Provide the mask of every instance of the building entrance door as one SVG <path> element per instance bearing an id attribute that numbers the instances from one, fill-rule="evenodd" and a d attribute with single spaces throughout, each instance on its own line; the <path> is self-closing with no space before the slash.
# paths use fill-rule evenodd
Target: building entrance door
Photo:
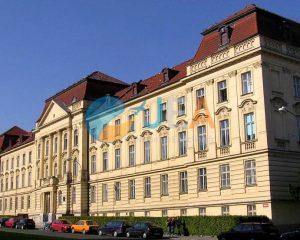
<path id="1" fill-rule="evenodd" d="M 48 219 L 50 211 L 50 192 L 46 192 L 44 195 L 44 211 L 43 218 L 43 222 L 48 222 Z"/>

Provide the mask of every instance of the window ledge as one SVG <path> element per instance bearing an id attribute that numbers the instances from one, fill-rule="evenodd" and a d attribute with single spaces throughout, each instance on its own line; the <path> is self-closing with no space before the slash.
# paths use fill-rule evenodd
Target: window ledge
<path id="1" fill-rule="evenodd" d="M 258 185 L 256 184 L 247 184 L 246 187 L 256 187 Z"/>
<path id="2" fill-rule="evenodd" d="M 201 190 L 198 190 L 199 193 L 204 193 L 209 191 L 207 189 L 203 190 L 205 189 Z"/>
<path id="3" fill-rule="evenodd" d="M 219 105 L 226 104 L 230 102 L 227 100 L 224 101 L 220 102 L 218 100 L 217 105 Z"/>
<path id="4" fill-rule="evenodd" d="M 243 93 L 242 92 L 241 97 L 244 97 L 254 95 L 253 91 L 247 93 Z"/>
<path id="5" fill-rule="evenodd" d="M 189 193 L 187 192 L 181 192 L 178 194 L 183 195 L 187 195 Z"/>
<path id="6" fill-rule="evenodd" d="M 177 118 L 186 117 L 186 112 L 185 114 L 177 115 Z"/>
<path id="7" fill-rule="evenodd" d="M 221 187 L 220 190 L 227 190 L 231 189 L 230 185 L 229 187 Z"/>

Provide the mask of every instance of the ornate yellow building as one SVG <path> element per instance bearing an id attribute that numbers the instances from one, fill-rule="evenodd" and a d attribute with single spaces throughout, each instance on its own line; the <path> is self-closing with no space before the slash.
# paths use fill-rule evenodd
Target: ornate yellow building
<path id="1" fill-rule="evenodd" d="M 0 135 L 0 191 L 0 214 L 9 215 L 27 213 L 38 222 L 50 220 L 63 214 L 110 216 L 130 216 L 227 215 L 266 215 L 278 224 L 299 223 L 299 203 L 292 199 L 289 184 L 297 186 L 300 169 L 300 64 L 300 24 L 251 5 L 204 31 L 200 46 L 193 58 L 172 68 L 165 68 L 159 73 L 147 79 L 130 85 L 99 72 L 95 72 L 45 101 L 44 109 L 32 134 L 15 127 Z M 119 98 L 125 104 L 122 113 L 112 117 L 99 136 L 91 126 L 87 130 L 86 110 L 94 100 L 107 95 Z"/>

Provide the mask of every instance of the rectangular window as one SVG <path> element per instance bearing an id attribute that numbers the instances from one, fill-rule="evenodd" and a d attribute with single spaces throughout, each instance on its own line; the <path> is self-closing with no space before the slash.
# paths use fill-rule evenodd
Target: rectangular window
<path id="1" fill-rule="evenodd" d="M 202 207 L 200 207 L 199 210 L 199 216 L 206 216 L 206 208 Z"/>
<path id="2" fill-rule="evenodd" d="M 31 172 L 28 172 L 28 186 L 31 186 L 32 182 L 31 184 L 31 178 L 32 180 L 31 176 Z"/>
<path id="3" fill-rule="evenodd" d="M 162 103 L 160 106 L 161 110 L 160 113 L 161 111 L 161 122 L 168 120 L 167 119 L 167 104 L 166 103 Z"/>
<path id="4" fill-rule="evenodd" d="M 15 197 L 15 209 L 18 209 L 18 197 Z"/>
<path id="5" fill-rule="evenodd" d="M 121 166 L 121 153 L 119 148 L 117 149 L 115 149 L 115 169 L 119 169 Z"/>
<path id="6" fill-rule="evenodd" d="M 30 165 L 32 162 L 32 152 L 30 151 L 29 154 L 29 156 L 28 159 Z"/>
<path id="7" fill-rule="evenodd" d="M 255 124 L 254 113 L 249 113 L 244 115 L 245 129 L 245 141 L 248 141 L 255 140 L 256 136 L 255 131 L 256 133 Z"/>
<path id="8" fill-rule="evenodd" d="M 108 153 L 107 152 L 103 152 L 103 171 L 107 171 L 108 169 Z"/>
<path id="9" fill-rule="evenodd" d="M 150 211 L 145 211 L 144 214 L 145 217 L 150 217 Z"/>
<path id="10" fill-rule="evenodd" d="M 168 210 L 162 210 L 162 217 L 167 217 L 168 215 Z"/>
<path id="11" fill-rule="evenodd" d="M 188 193 L 188 180 L 187 171 L 183 171 L 185 172 L 180 172 L 180 193 Z"/>
<path id="12" fill-rule="evenodd" d="M 115 120 L 115 136 L 120 136 L 120 119 L 116 119 L 118 120 Z"/>
<path id="13" fill-rule="evenodd" d="M 2 211 L 2 199 L 0 199 L 0 211 Z"/>
<path id="14" fill-rule="evenodd" d="M 30 209 L 31 207 L 31 200 L 30 196 L 27 196 L 27 209 Z"/>
<path id="15" fill-rule="evenodd" d="M 11 163 L 11 169 L 15 168 L 14 167 L 14 158 L 12 158 Z M 17 158 L 17 167 L 19 167 L 19 155 Z"/>
<path id="16" fill-rule="evenodd" d="M 66 132 L 63 136 L 63 147 L 64 151 L 66 151 L 68 147 L 68 135 Z"/>
<path id="17" fill-rule="evenodd" d="M 12 210 L 13 201 L 11 197 L 9 200 L 10 200 L 9 203 L 9 210 Z M 16 200 L 15 205 L 16 206 L 17 205 L 16 201 L 17 202 Z M 17 199 L 16 197 L 15 199 Z"/>
<path id="18" fill-rule="evenodd" d="M 229 164 L 225 164 L 220 166 L 220 174 L 221 184 L 221 188 L 229 188 L 230 186 L 230 168 Z"/>
<path id="19" fill-rule="evenodd" d="M 133 145 L 129 145 L 129 166 L 134 166 L 135 164 L 135 146 Z"/>
<path id="20" fill-rule="evenodd" d="M 224 81 L 218 82 L 218 99 L 219 103 L 222 102 L 227 101 L 227 91 L 226 80 L 222 80 Z"/>
<path id="21" fill-rule="evenodd" d="M 116 182 L 114 186 L 115 187 L 114 191 L 115 189 L 115 200 L 117 201 L 121 200 L 121 183 L 120 182 Z"/>
<path id="22" fill-rule="evenodd" d="M 21 209 L 24 209 L 24 196 L 22 196 L 21 199 Z"/>
<path id="23" fill-rule="evenodd" d="M 181 131 L 183 132 L 179 132 L 179 156 L 181 156 L 186 155 L 187 147 L 186 135 L 186 131 Z"/>
<path id="24" fill-rule="evenodd" d="M 145 109 L 144 112 L 144 127 L 145 127 L 149 126 L 150 122 L 150 113 L 149 109 Z"/>
<path id="25" fill-rule="evenodd" d="M 166 160 L 168 157 L 168 141 L 167 136 L 162 137 L 160 138 L 161 152 L 161 160 Z"/>
<path id="26" fill-rule="evenodd" d="M 256 216 L 256 205 L 247 205 L 247 215 L 250 216 Z"/>
<path id="27" fill-rule="evenodd" d="M 25 174 L 23 172 L 22 177 L 22 188 L 26 187 L 25 186 Z"/>
<path id="28" fill-rule="evenodd" d="M 207 146 L 206 133 L 206 126 L 204 125 L 200 126 L 198 126 L 198 151 L 202 151 L 206 150 Z"/>
<path id="29" fill-rule="evenodd" d="M 17 175 L 16 178 L 16 188 L 19 188 L 19 175 Z"/>
<path id="30" fill-rule="evenodd" d="M 220 123 L 220 145 L 223 146 L 228 146 L 230 143 L 230 135 L 229 120 L 227 119 L 225 120 L 221 120 Z"/>
<path id="31" fill-rule="evenodd" d="M 205 106 L 204 98 L 205 96 L 204 92 L 204 88 L 202 88 L 197 90 L 196 91 L 196 105 L 198 110 L 201 109 L 203 109 Z"/>
<path id="32" fill-rule="evenodd" d="M 4 188 L 3 179 L 1 179 L 0 187 L 0 191 L 3 192 L 4 191 L 3 186 Z"/>
<path id="33" fill-rule="evenodd" d="M 150 177 L 146 177 L 144 181 L 144 196 L 147 197 L 151 197 L 151 179 Z"/>
<path id="34" fill-rule="evenodd" d="M 7 204 L 8 206 L 7 202 L 7 199 L 5 199 L 4 202 L 4 210 L 7 210 Z"/>
<path id="35" fill-rule="evenodd" d="M 145 141 L 144 144 L 144 163 L 149 163 L 150 161 L 150 141 Z"/>
<path id="36" fill-rule="evenodd" d="M 92 128 L 91 131 L 91 143 L 96 143 L 96 128 Z"/>
<path id="37" fill-rule="evenodd" d="M 95 203 L 96 201 L 96 187 L 95 186 L 91 186 L 91 190 L 90 188 L 91 194 L 91 203 Z"/>
<path id="38" fill-rule="evenodd" d="M 91 158 L 91 172 L 92 174 L 96 173 L 96 155 L 92 155 Z"/>
<path id="39" fill-rule="evenodd" d="M 9 167 L 9 160 L 6 160 L 6 171 L 8 171 Z"/>
<path id="40" fill-rule="evenodd" d="M 5 183 L 5 190 L 8 191 L 8 178 L 6 178 Z"/>
<path id="41" fill-rule="evenodd" d="M 246 184 L 247 186 L 251 185 L 255 185 L 256 183 L 256 161 L 254 160 L 248 160 L 246 161 L 245 162 L 245 170 L 246 180 Z"/>
<path id="42" fill-rule="evenodd" d="M 135 180 L 129 180 L 129 198 L 131 199 L 135 199 Z"/>
<path id="43" fill-rule="evenodd" d="M 187 216 L 187 209 L 180 209 L 180 216 Z"/>
<path id="44" fill-rule="evenodd" d="M 178 116 L 181 116 L 185 114 L 185 96 L 182 96 L 178 98 Z"/>
<path id="45" fill-rule="evenodd" d="M 296 97 L 300 97 L 300 77 L 296 76 L 294 76 L 294 85 L 295 95 Z"/>
<path id="46" fill-rule="evenodd" d="M 197 171 L 200 171 L 198 172 L 199 180 L 199 191 L 206 191 L 207 189 L 207 175 L 206 168 L 201 168 Z"/>
<path id="47" fill-rule="evenodd" d="M 76 204 L 76 187 L 72 187 L 72 204 Z"/>
<path id="48" fill-rule="evenodd" d="M 108 137 L 108 126 L 109 125 L 105 124 L 104 123 L 102 131 L 103 139 L 107 139 Z"/>
<path id="49" fill-rule="evenodd" d="M 168 175 L 166 174 L 162 175 L 161 176 L 161 195 L 164 196 L 168 195 L 169 194 L 168 191 Z"/>
<path id="50" fill-rule="evenodd" d="M 108 188 L 107 184 L 102 184 L 102 198 L 103 202 L 107 202 L 108 200 Z"/>
<path id="51" fill-rule="evenodd" d="M 221 209 L 221 215 L 224 216 L 228 216 L 230 214 L 229 211 L 229 206 L 222 206 Z"/>
<path id="52" fill-rule="evenodd" d="M 129 115 L 128 120 L 129 118 L 129 132 L 136 130 L 135 129 L 135 127 L 134 114 L 130 114 L 132 115 Z"/>
<path id="53" fill-rule="evenodd" d="M 14 179 L 15 178 L 11 177 L 10 185 L 10 189 L 13 189 L 14 187 Z"/>
<path id="54" fill-rule="evenodd" d="M 242 88 L 242 94 L 247 94 L 252 92 L 252 85 L 251 72 L 249 71 L 241 74 Z"/>
<path id="55" fill-rule="evenodd" d="M 25 165 L 26 163 L 26 154 L 23 154 L 22 163 L 22 165 Z"/>

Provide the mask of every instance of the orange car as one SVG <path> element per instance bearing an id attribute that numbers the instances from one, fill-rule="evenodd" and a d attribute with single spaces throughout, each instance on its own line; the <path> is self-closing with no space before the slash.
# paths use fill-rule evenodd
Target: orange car
<path id="1" fill-rule="evenodd" d="M 97 233 L 97 232 L 99 225 L 97 225 L 94 221 L 90 220 L 80 220 L 76 223 L 71 225 L 71 229 L 72 233 L 74 233 L 78 232 L 83 234 L 90 233 Z"/>

